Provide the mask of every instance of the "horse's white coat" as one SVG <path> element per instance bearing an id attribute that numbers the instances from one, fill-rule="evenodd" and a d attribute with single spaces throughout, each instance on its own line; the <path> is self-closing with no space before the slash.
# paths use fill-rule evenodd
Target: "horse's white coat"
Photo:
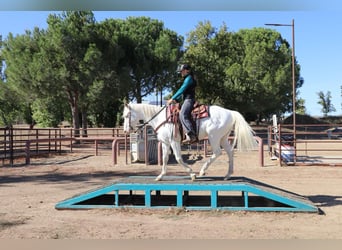
<path id="1" fill-rule="evenodd" d="M 213 154 L 204 164 L 201 169 L 199 175 L 203 176 L 208 168 L 221 153 L 221 147 L 227 152 L 229 160 L 228 169 L 225 179 L 229 179 L 233 172 L 233 149 L 236 144 L 238 151 L 246 151 L 254 149 L 258 146 L 254 137 L 254 133 L 252 129 L 239 112 L 226 109 L 218 106 L 213 105 L 209 107 L 209 117 L 201 119 L 200 122 L 198 137 L 201 140 L 207 137 L 211 146 Z M 157 133 L 158 140 L 162 142 L 163 164 L 161 174 L 155 179 L 160 181 L 167 171 L 167 164 L 171 146 L 177 162 L 183 166 L 190 174 L 193 180 L 194 176 L 192 169 L 183 161 L 181 154 L 181 137 L 179 132 L 174 131 L 175 127 L 173 123 L 166 123 L 160 126 L 166 119 L 166 109 L 161 107 L 145 104 L 126 104 L 123 112 L 124 124 L 124 131 L 128 132 L 138 124 L 139 120 L 143 120 L 148 123 L 155 129 L 159 126 Z M 234 139 L 233 146 L 229 144 L 228 137 L 234 129 Z M 160 113 L 156 115 L 159 111 Z"/>

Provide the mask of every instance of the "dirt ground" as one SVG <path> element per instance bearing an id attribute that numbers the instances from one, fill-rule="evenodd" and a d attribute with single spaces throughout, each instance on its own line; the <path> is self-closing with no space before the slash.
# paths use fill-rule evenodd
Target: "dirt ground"
<path id="1" fill-rule="evenodd" d="M 112 165 L 110 151 L 99 156 L 88 154 L 68 154 L 32 159 L 30 166 L 0 167 L 0 239 L 342 239 L 342 167 L 326 166 L 294 166 L 280 167 L 277 161 L 273 161 L 265 154 L 265 166 L 260 168 L 257 152 L 235 153 L 235 167 L 234 176 L 242 176 L 308 197 L 313 203 L 319 207 L 322 213 L 277 212 L 187 211 L 176 209 L 132 209 L 55 210 L 55 204 L 73 196 L 110 183 L 125 176 L 157 176 L 161 168 L 156 165 L 134 164 L 125 166 L 122 155 L 117 166 Z M 226 174 L 227 162 L 226 155 L 222 155 L 208 170 L 208 176 L 222 176 Z M 175 164 L 170 164 L 168 175 L 185 175 L 183 169 Z M 194 171 L 198 172 L 205 159 L 190 162 Z"/>

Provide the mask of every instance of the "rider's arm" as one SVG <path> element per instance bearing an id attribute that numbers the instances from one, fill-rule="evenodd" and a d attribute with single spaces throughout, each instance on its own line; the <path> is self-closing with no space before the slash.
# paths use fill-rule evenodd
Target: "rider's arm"
<path id="1" fill-rule="evenodd" d="M 182 85 L 174 95 L 173 95 L 171 99 L 174 100 L 179 101 L 181 97 L 184 92 L 189 86 L 193 84 L 193 82 L 192 78 L 193 77 L 187 76 L 184 81 Z"/>

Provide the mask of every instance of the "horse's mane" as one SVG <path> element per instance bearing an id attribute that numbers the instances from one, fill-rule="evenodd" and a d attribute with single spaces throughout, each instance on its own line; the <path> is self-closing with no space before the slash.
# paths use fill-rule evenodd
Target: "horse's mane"
<path id="1" fill-rule="evenodd" d="M 137 104 L 130 104 L 131 108 L 135 109 L 135 110 L 143 113 L 147 117 L 151 117 L 157 113 L 162 107 L 154 105 L 149 104 L 145 104 L 139 103 Z"/>

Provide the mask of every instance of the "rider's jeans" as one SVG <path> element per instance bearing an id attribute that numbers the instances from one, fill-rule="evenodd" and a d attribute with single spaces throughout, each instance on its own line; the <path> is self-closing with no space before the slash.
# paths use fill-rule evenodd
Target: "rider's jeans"
<path id="1" fill-rule="evenodd" d="M 180 120 L 185 131 L 185 133 L 189 134 L 189 132 L 192 132 L 194 135 L 195 133 L 191 121 L 191 112 L 193 108 L 194 102 L 194 100 L 190 99 L 185 99 L 182 105 L 180 113 Z"/>

